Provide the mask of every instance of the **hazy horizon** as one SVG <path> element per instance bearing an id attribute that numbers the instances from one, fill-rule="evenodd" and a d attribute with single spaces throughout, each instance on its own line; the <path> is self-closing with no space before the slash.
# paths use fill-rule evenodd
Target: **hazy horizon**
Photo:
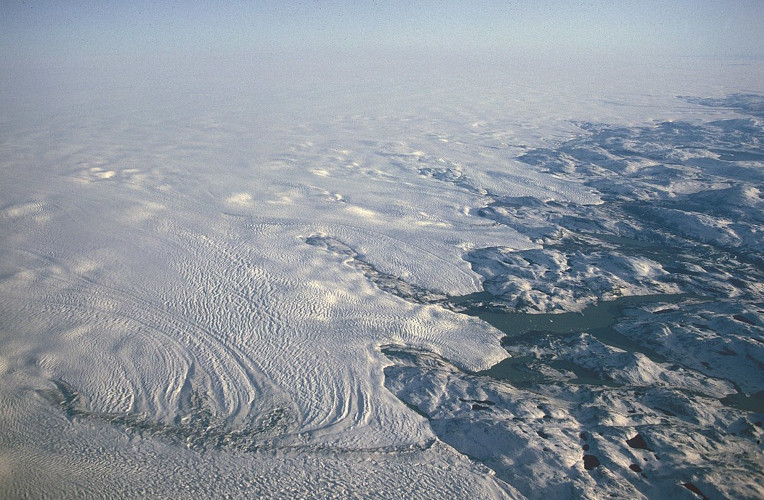
<path id="1" fill-rule="evenodd" d="M 339 51 L 360 56 L 366 53 L 439 51 L 470 54 L 485 52 L 510 53 L 534 53 L 544 56 L 568 57 L 572 54 L 598 56 L 662 56 L 763 57 L 764 4 L 753 1 L 710 2 L 685 0 L 673 2 L 540 2 L 532 1 L 509 2 L 405 1 L 383 2 L 366 1 L 236 2 L 100 2 L 17 1 L 3 3 L 0 24 L 0 56 L 4 62 L 54 59 L 69 64 L 95 59 L 141 59 L 162 56 L 222 57 L 248 53 L 268 54 Z"/>

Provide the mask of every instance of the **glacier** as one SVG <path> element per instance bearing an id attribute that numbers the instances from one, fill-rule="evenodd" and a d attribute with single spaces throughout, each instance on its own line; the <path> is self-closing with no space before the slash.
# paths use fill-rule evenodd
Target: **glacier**
<path id="1" fill-rule="evenodd" d="M 621 61 L 586 75 L 571 66 L 538 68 L 535 61 L 475 62 L 476 70 L 455 74 L 448 63 L 425 70 L 410 64 L 372 74 L 348 69 L 265 78 L 240 67 L 135 71 L 5 78 L 0 127 L 0 497 L 91 496 L 339 498 L 760 497 L 764 494 L 764 305 L 763 214 L 764 64 L 671 58 L 654 67 Z"/>

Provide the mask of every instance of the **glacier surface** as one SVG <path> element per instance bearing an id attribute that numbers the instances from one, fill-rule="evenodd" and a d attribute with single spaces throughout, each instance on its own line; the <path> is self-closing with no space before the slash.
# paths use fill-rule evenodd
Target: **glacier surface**
<path id="1" fill-rule="evenodd" d="M 118 79 L 88 75 L 9 82 L 0 98 L 0 377 L 0 497 L 119 496 L 454 498 L 672 497 L 753 498 L 764 496 L 762 425 L 764 418 L 764 149 L 764 64 L 731 65 L 709 82 L 720 61 L 667 61 L 657 82 L 634 63 L 579 80 L 572 68 L 493 67 L 457 76 L 444 67 L 422 74 L 407 66 L 397 75 L 328 74 L 314 79 L 261 80 L 236 70 Z"/>

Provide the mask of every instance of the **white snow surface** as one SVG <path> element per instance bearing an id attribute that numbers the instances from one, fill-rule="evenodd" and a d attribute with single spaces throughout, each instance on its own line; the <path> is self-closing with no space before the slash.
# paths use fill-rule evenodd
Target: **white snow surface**
<path id="1" fill-rule="evenodd" d="M 556 223 L 536 218 L 510 223 L 480 216 L 479 211 L 497 201 L 522 198 L 580 210 L 609 203 L 584 174 L 535 167 L 516 158 L 526 150 L 554 146 L 583 133 L 574 123 L 608 121 L 630 126 L 656 120 L 698 120 L 703 112 L 719 119 L 737 116 L 732 109 L 703 109 L 676 99 L 676 95 L 719 96 L 719 87 L 686 76 L 703 68 L 693 65 L 667 64 L 665 82 L 634 77 L 634 68 L 583 86 L 573 77 L 554 79 L 555 71 L 529 77 L 525 67 L 469 73 L 379 78 L 336 75 L 314 81 L 258 82 L 239 73 L 145 79 L 75 78 L 66 85 L 54 78 L 25 87 L 20 76 L 0 97 L 0 396 L 0 497 L 102 496 L 338 498 L 521 498 L 542 478 L 530 477 L 522 491 L 488 462 L 441 439 L 432 424 L 385 384 L 385 368 L 394 364 L 381 347 L 394 345 L 429 353 L 468 373 L 488 369 L 509 355 L 500 343 L 503 333 L 479 319 L 434 304 L 412 302 L 381 289 L 342 256 L 305 243 L 314 234 L 343 242 L 378 272 L 442 295 L 457 296 L 481 291 L 494 260 L 481 270 L 466 253 L 487 247 L 511 257 L 500 273 L 513 277 L 491 286 L 498 296 L 534 289 L 539 311 L 573 310 L 612 296 L 679 292 L 661 263 L 604 249 L 596 255 L 543 248 Z M 638 353 L 625 353 L 581 337 L 570 347 L 544 347 L 633 386 L 677 387 L 716 398 L 735 391 L 722 372 L 709 379 L 672 371 Z M 759 245 L 762 239 L 753 222 L 677 214 L 666 208 L 657 213 L 702 240 L 720 240 L 728 246 Z M 761 210 L 760 191 L 749 187 L 723 198 L 736 210 Z M 751 89 L 763 69 L 757 66 L 726 77 L 724 91 Z M 661 197 L 697 193 L 716 184 L 702 180 L 660 187 Z M 635 490 L 597 489 L 608 478 L 580 479 L 585 496 Z M 581 458 L 570 449 L 541 469 L 571 468 Z M 540 440 L 524 463 L 545 460 Z M 422 382 L 433 391 L 448 391 L 451 381 Z M 564 433 L 577 427 L 575 412 L 562 418 Z M 512 417 L 504 415 L 492 425 L 505 425 Z"/>

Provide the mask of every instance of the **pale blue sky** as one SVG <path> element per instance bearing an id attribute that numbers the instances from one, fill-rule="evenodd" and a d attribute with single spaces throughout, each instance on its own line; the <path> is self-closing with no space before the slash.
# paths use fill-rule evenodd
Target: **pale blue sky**
<path id="1" fill-rule="evenodd" d="M 332 0 L 225 2 L 201 1 L 107 1 L 5 0 L 0 6 L 0 54 L 4 59 L 65 58 L 135 54 L 264 51 L 274 53 L 291 48 L 386 49 L 395 50 L 437 48 L 456 50 L 540 51 L 548 53 L 588 52 L 593 53 L 764 56 L 764 1 L 727 0 L 637 1 L 498 1 L 430 0 L 358 1 Z"/>

